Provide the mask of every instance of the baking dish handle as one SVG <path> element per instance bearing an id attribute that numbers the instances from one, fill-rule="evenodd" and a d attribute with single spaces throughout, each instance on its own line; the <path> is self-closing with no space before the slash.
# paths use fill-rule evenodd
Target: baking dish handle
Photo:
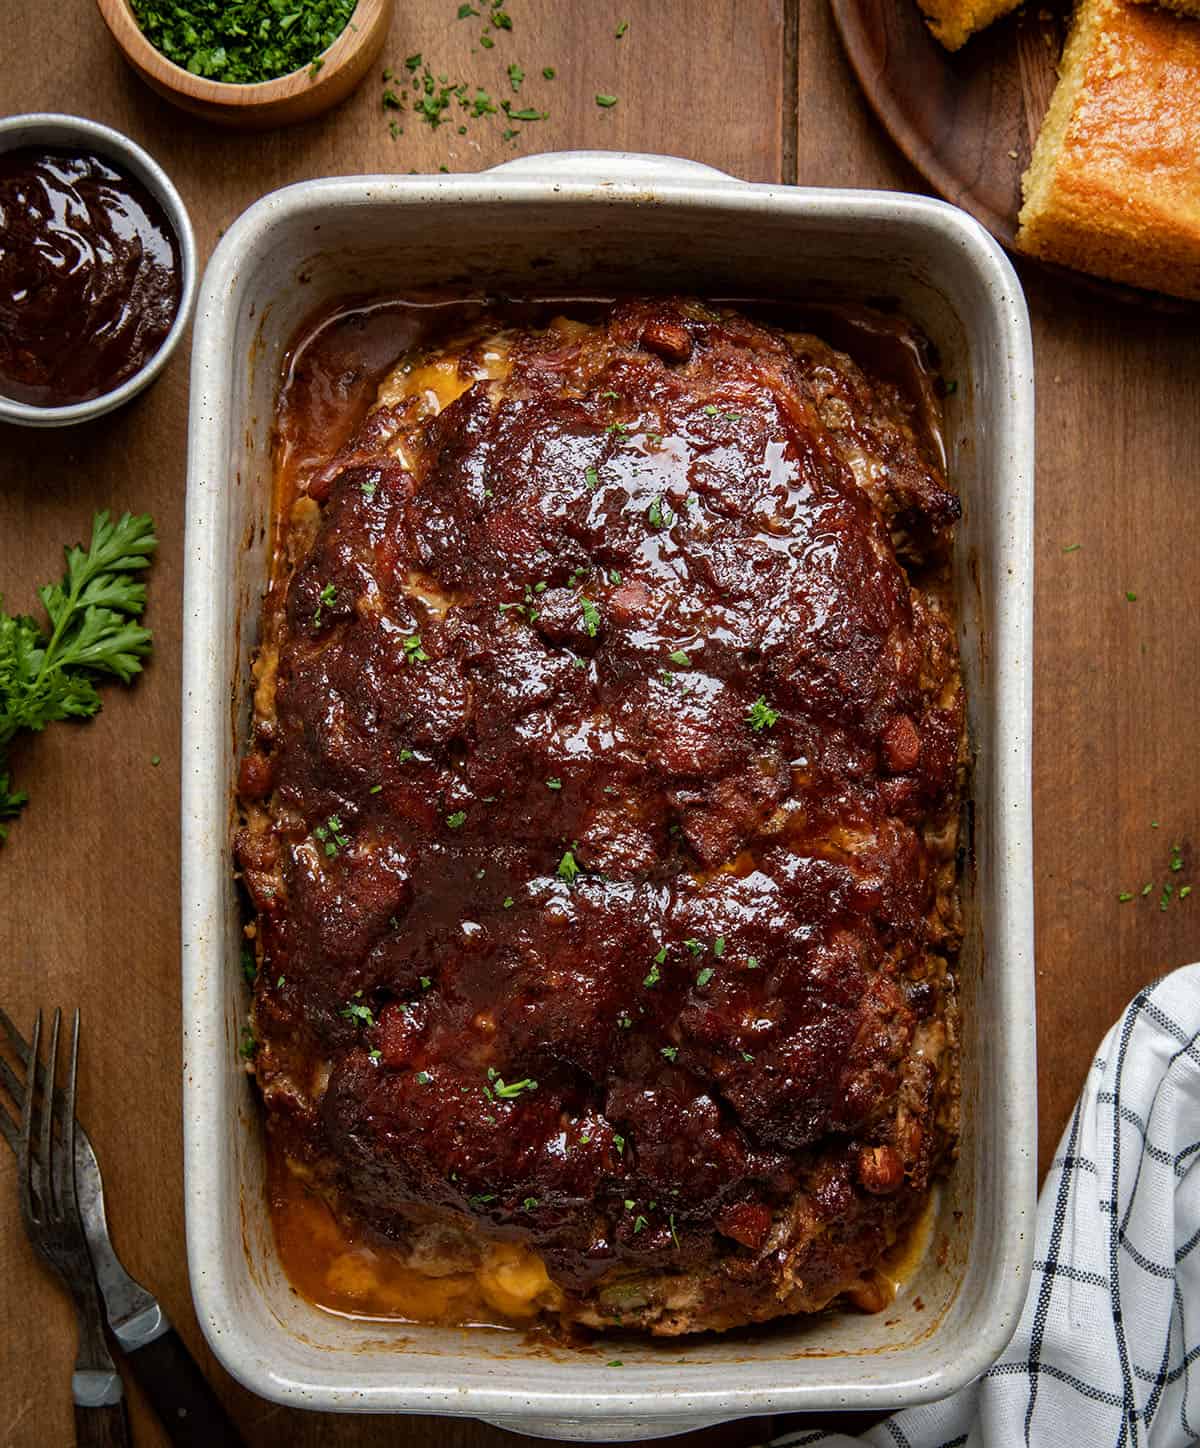
<path id="1" fill-rule="evenodd" d="M 710 181 L 736 183 L 737 178 L 706 164 L 677 157 L 604 150 L 577 150 L 537 154 L 513 159 L 490 168 L 490 172 L 575 180 L 593 184 Z"/>

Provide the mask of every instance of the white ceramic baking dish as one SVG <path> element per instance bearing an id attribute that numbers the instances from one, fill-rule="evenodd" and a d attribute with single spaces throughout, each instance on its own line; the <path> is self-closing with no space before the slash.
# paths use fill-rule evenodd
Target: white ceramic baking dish
<path id="1" fill-rule="evenodd" d="M 1030 780 L 1033 457 L 1033 387 L 1029 322 L 1017 279 L 1000 250 L 963 211 L 910 195 L 743 184 L 695 163 L 611 153 L 572 153 L 531 158 L 479 175 L 333 179 L 300 184 L 265 197 L 231 227 L 208 268 L 199 302 L 193 359 L 186 545 L 183 758 L 183 977 L 185 1172 L 189 1264 L 196 1311 L 212 1348 L 233 1375 L 264 1397 L 312 1409 L 469 1415 L 545 1437 L 612 1440 L 665 1435 L 735 1416 L 801 1410 L 882 1409 L 943 1396 L 983 1371 L 1006 1345 L 1023 1303 L 1032 1244 L 1036 1149 Z M 268 557 L 271 425 L 281 358 L 294 329 L 319 305 L 340 295 L 422 290 L 558 295 L 676 290 L 720 296 L 892 298 L 931 337 L 956 388 L 948 401 L 948 462 L 965 504 L 956 560 L 973 751 L 973 857 L 967 873 L 968 940 L 962 961 L 964 1104 L 961 1158 L 941 1195 L 929 1251 L 892 1310 L 871 1317 L 848 1313 L 737 1336 L 556 1351 L 528 1347 L 519 1334 L 352 1321 L 318 1311 L 290 1290 L 276 1258 L 265 1204 L 258 1108 L 236 1052 L 247 1001 L 238 966 L 239 916 L 230 855 L 231 783 L 248 716 L 247 681 Z"/>

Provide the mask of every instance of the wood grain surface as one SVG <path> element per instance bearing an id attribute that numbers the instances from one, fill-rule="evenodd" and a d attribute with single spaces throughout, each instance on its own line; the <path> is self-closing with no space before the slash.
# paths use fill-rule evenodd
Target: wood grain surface
<path id="1" fill-rule="evenodd" d="M 1200 533 L 1193 524 L 1193 496 L 1200 488 L 1200 339 L 1188 321 L 1107 306 L 1029 273 L 1040 384 L 1035 772 L 1041 1157 L 1047 1163 L 1098 1039 L 1136 987 L 1200 953 L 1200 894 L 1158 910 L 1158 886 L 1200 879 L 1192 848 L 1200 797 L 1193 742 L 1200 695 L 1192 635 L 1200 608 Z M 103 1161 L 114 1240 L 131 1271 L 152 1286 L 217 1385 L 251 1445 L 321 1448 L 497 1448 L 515 1436 L 466 1421 L 318 1417 L 267 1405 L 234 1386 L 206 1354 L 191 1314 L 183 1245 L 179 1087 L 178 792 L 179 656 L 187 364 L 182 352 L 148 394 L 94 426 L 56 434 L 0 430 L 0 589 L 11 607 L 33 608 L 35 587 L 61 568 L 60 545 L 81 537 L 99 506 L 153 511 L 163 542 L 149 588 L 157 657 L 136 688 L 107 690 L 104 712 L 87 727 L 56 726 L 18 750 L 14 764 L 32 802 L 0 855 L 0 1001 L 22 1021 L 40 1004 L 83 1007 L 80 1110 Z M 124 129 L 165 164 L 191 208 L 201 251 L 263 190 L 332 172 L 478 169 L 515 154 L 562 147 L 615 147 L 680 153 L 749 178 L 920 190 L 920 181 L 870 116 L 841 53 L 824 0 L 593 0 L 585 6 L 509 0 L 515 29 L 487 53 L 451 0 L 400 0 L 384 62 L 420 51 L 440 70 L 502 92 L 505 65 L 517 60 L 530 76 L 521 95 L 552 114 L 506 144 L 500 126 L 433 132 L 408 120 L 401 138 L 390 139 L 374 77 L 343 107 L 293 130 L 242 138 L 206 129 L 157 98 L 120 61 L 91 0 L 8 0 L 0 88 L 6 111 L 69 109 Z M 73 1441 L 68 1384 L 75 1337 L 68 1302 L 36 1262 L 19 1229 L 11 1158 L 0 1157 L 0 1442 L 15 1448 L 59 1448 Z M 742 1448 L 766 1435 L 762 1422 L 709 1430 L 678 1441 L 694 1448 Z M 130 1382 L 135 1443 L 144 1448 L 167 1442 Z M 1150 883 L 1152 896 L 1119 905 L 1117 892 Z M 1183 844 L 1185 869 L 1169 877 L 1170 843 Z M 597 91 L 620 97 L 611 111 L 595 106 Z"/>

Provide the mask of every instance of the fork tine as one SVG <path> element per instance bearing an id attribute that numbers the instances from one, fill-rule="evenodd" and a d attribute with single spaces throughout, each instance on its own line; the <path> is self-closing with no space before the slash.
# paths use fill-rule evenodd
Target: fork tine
<path id="1" fill-rule="evenodd" d="M 57 1058 L 61 1016 L 61 1010 L 56 1007 L 52 1020 L 51 1034 L 46 1063 L 46 1078 L 43 1089 L 43 1108 L 41 1112 L 41 1138 L 39 1148 L 40 1185 L 43 1196 L 43 1213 L 46 1218 L 53 1219 L 59 1215 L 61 1205 L 56 1196 L 54 1177 L 53 1134 L 53 1112 L 52 1107 L 57 1065 Z M 31 1095 L 35 1088 L 31 1083 Z"/>
<path id="2" fill-rule="evenodd" d="M 68 1077 L 60 1122 L 61 1126 L 62 1148 L 56 1160 L 55 1188 L 60 1210 L 65 1213 L 78 1215 L 76 1188 L 75 1140 L 76 1128 L 75 1113 L 80 1024 L 80 1012 L 76 1007 L 73 1017 Z M 52 1117 L 52 1111 L 43 1108 L 44 1117 Z"/>
<path id="3" fill-rule="evenodd" d="M 33 1120 L 33 1102 L 34 1090 L 30 1079 L 27 1085 L 22 1106 L 20 1137 L 18 1152 L 18 1177 L 21 1212 L 27 1224 L 38 1222 L 34 1207 L 31 1180 L 31 1155 Z M 35 1018 L 30 1045 L 30 1061 L 36 1065 L 41 1034 L 42 1014 L 40 1008 Z M 30 1070 L 32 1078 L 33 1066 Z"/>

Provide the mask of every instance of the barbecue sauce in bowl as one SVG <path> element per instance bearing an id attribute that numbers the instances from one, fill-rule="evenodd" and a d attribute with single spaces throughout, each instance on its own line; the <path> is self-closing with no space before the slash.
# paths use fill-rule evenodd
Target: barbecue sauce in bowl
<path id="1" fill-rule="evenodd" d="M 140 371 L 160 349 L 180 306 L 182 269 L 179 243 L 162 206 L 141 183 L 98 154 L 40 147 L 21 147 L 0 154 L 0 395 L 35 406 L 62 407 L 109 393 Z"/>

